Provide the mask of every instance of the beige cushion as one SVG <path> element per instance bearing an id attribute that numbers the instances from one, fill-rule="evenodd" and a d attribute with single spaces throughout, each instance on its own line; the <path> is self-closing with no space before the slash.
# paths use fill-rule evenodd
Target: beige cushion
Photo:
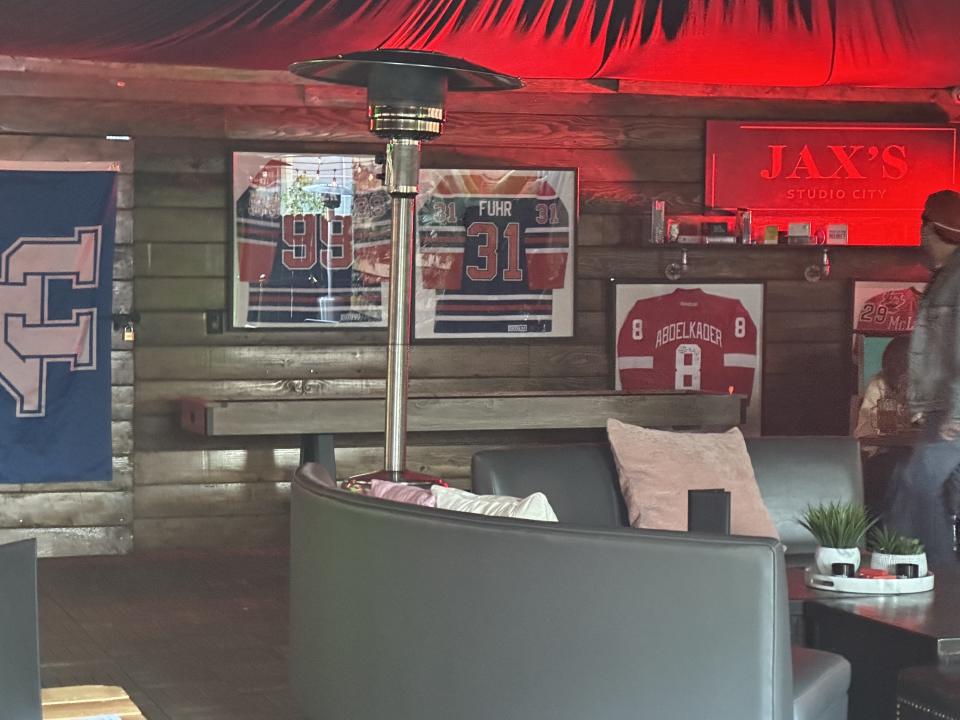
<path id="1" fill-rule="evenodd" d="M 540 492 L 534 493 L 525 498 L 517 498 L 509 496 L 487 495 L 478 495 L 460 489 L 435 485 L 430 488 L 436 502 L 436 506 L 441 509 L 495 516 L 552 522 L 557 522 L 557 518 L 546 496 Z"/>
<path id="2" fill-rule="evenodd" d="M 653 430 L 630 425 L 611 419 L 607 423 L 608 436 L 618 469 L 620 483 L 629 513 L 631 525 L 640 528 L 686 531 L 687 527 L 687 490 L 721 488 L 731 493 L 731 530 L 733 534 L 779 538 L 776 528 L 763 502 L 741 431 L 735 428 L 723 433 L 688 433 Z"/>

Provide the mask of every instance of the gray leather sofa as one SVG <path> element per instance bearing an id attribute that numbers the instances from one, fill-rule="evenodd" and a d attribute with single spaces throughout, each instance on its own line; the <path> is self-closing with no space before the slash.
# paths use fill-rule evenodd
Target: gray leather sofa
<path id="1" fill-rule="evenodd" d="M 365 720 L 616 720 L 652 718 L 659 720 L 844 720 L 850 666 L 839 656 L 790 648 L 784 546 L 771 539 L 712 536 L 603 527 L 489 518 L 406 505 L 346 493 L 296 473 L 291 494 L 291 680 L 298 705 L 307 718 Z M 598 514 L 616 500 L 603 486 L 594 483 L 590 505 Z M 567 516 L 574 509 L 558 497 L 557 510 Z"/>
<path id="2" fill-rule="evenodd" d="M 525 496 L 537 491 L 545 493 L 561 522 L 592 526 L 614 527 L 630 525 L 620 490 L 617 472 L 608 444 L 568 444 L 564 445 L 496 449 L 475 453 L 472 462 L 472 486 L 476 493 Z M 813 536 L 796 521 L 807 505 L 832 501 L 863 503 L 863 487 L 859 444 L 855 439 L 844 437 L 761 437 L 747 439 L 746 443 L 761 493 L 784 545 L 788 564 L 809 564 L 816 547 Z"/>

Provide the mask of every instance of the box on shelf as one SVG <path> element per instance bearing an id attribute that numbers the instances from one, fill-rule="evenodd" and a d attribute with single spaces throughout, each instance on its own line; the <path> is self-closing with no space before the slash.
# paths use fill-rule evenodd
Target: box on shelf
<path id="1" fill-rule="evenodd" d="M 847 224 L 828 224 L 826 231 L 827 236 L 826 238 L 827 244 L 834 245 L 844 245 L 848 244 L 849 237 L 848 226 Z"/>

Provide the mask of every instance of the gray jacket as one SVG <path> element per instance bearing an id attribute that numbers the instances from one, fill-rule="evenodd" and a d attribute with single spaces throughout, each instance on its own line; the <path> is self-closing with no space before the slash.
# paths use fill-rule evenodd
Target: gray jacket
<path id="1" fill-rule="evenodd" d="M 953 253 L 931 282 L 921 302 L 910 343 L 908 396 L 911 412 L 940 415 L 943 421 L 960 420 L 960 250 Z"/>

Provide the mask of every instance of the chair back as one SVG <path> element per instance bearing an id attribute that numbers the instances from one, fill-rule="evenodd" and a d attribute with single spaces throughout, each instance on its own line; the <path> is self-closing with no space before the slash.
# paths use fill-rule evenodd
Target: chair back
<path id="1" fill-rule="evenodd" d="M 41 712 L 38 631 L 36 541 L 31 539 L 0 545 L 0 716 L 14 720 L 41 720 Z"/>
<path id="2" fill-rule="evenodd" d="M 602 529 L 479 516 L 400 504 L 306 483 L 296 476 L 291 494 L 291 680 L 296 700 L 306 718 L 457 720 L 520 718 L 527 720 L 618 720 L 629 717 L 655 717 L 668 720 L 708 717 L 712 720 L 789 720 L 792 716 L 792 684 L 786 580 L 782 545 L 769 539 L 701 536 L 620 528 Z"/>

